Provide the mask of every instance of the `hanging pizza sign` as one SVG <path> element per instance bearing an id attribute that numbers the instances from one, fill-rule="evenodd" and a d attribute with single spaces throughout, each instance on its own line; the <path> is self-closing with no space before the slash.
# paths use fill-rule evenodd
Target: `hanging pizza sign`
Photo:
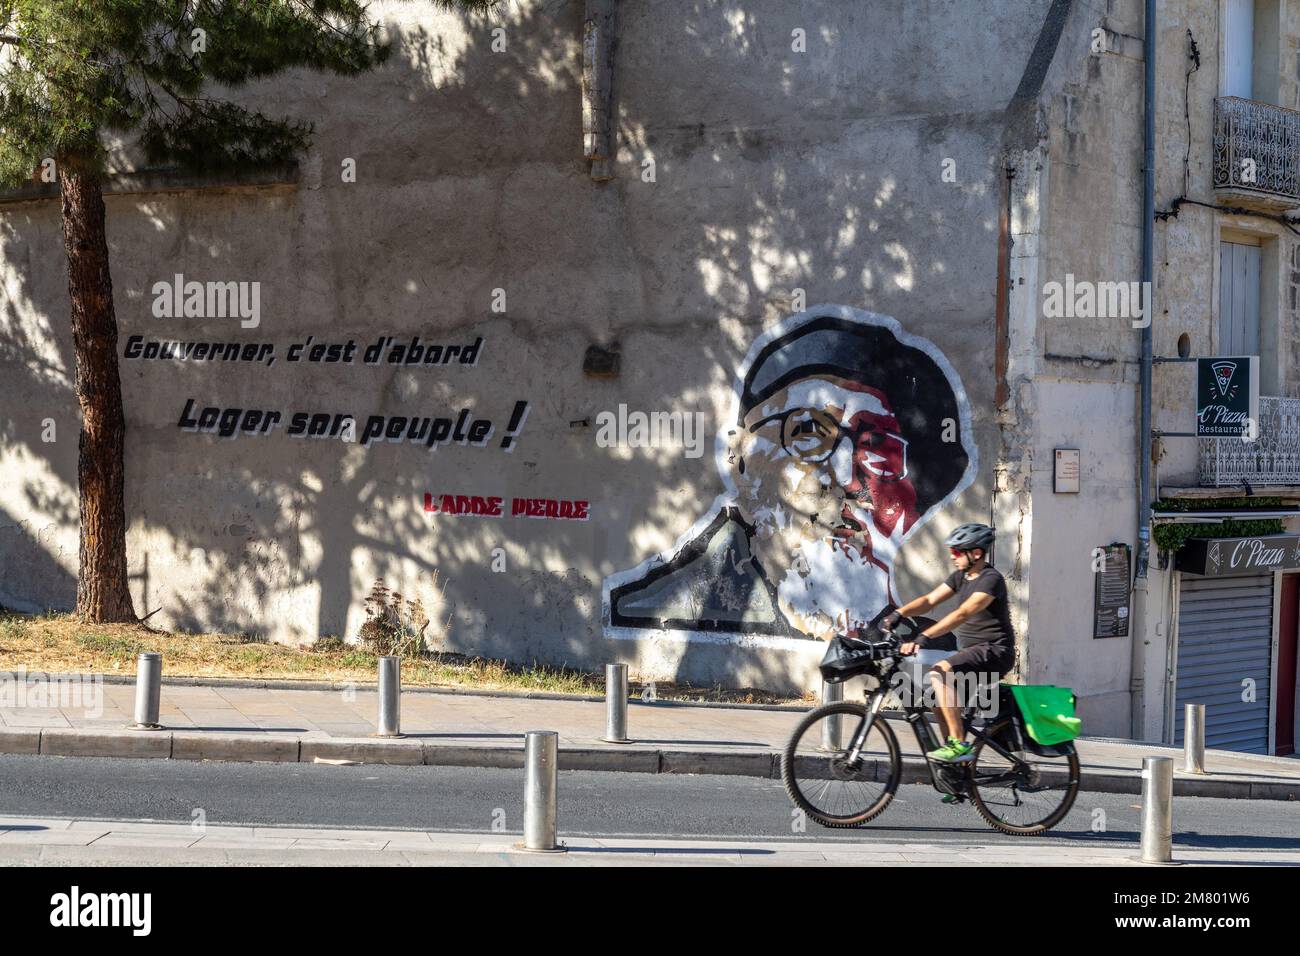
<path id="1" fill-rule="evenodd" d="M 1258 435 L 1259 407 L 1258 356 L 1203 358 L 1197 360 L 1197 426 L 1196 433 L 1198 437 L 1253 437 Z"/>

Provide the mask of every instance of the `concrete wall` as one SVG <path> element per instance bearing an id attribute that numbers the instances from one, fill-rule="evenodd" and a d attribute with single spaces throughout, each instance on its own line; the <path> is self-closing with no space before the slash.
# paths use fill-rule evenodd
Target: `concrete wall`
<path id="1" fill-rule="evenodd" d="M 785 649 L 736 638 L 669 644 L 607 640 L 601 618 L 601 581 L 671 547 L 723 490 L 710 454 L 688 459 L 679 448 L 599 448 L 585 422 L 613 409 L 702 412 L 710 449 L 734 402 L 736 370 L 757 336 L 805 304 L 828 303 L 885 314 L 947 356 L 967 395 L 980 467 L 972 482 L 900 550 L 894 583 L 905 599 L 947 573 L 941 533 L 953 522 L 988 519 L 1001 440 L 992 411 L 997 230 L 1007 116 L 1050 4 L 1039 0 L 982 3 L 978 30 L 964 2 L 791 3 L 787 0 L 623 5 L 615 77 L 619 147 L 613 183 L 594 185 L 581 159 L 580 2 L 517 2 L 493 19 L 466 20 L 419 4 L 376 4 L 396 46 L 390 64 L 358 80 L 299 73 L 246 92 L 249 102 L 317 124 L 299 184 L 271 190 L 222 189 L 109 198 L 109 234 L 120 337 L 273 343 L 275 365 L 123 361 L 130 566 L 136 608 L 167 628 L 242 630 L 289 642 L 358 631 L 369 586 L 377 576 L 450 618 L 445 649 L 580 665 L 629 658 L 648 676 L 776 687 L 809 686 L 820 646 Z M 76 407 L 57 204 L 50 202 L 0 206 L 0 474 L 0 603 L 18 607 L 71 607 L 77 566 Z M 178 428 L 187 400 L 206 406 L 369 415 L 434 416 L 466 408 L 495 427 L 486 447 L 345 444 L 272 434 L 228 439 Z M 308 337 L 364 347 L 383 334 L 461 346 L 483 338 L 478 364 L 419 367 L 289 364 L 286 349 Z M 155 318 L 153 285 L 180 273 L 188 280 L 260 282 L 261 325 L 243 330 L 235 320 Z M 425 513 L 426 492 L 588 501 L 590 520 L 486 518 Z M 591 345 L 621 352 L 617 378 L 584 375 L 584 354 Z M 498 446 L 518 401 L 529 411 L 511 454 Z M 807 53 L 791 51 L 794 29 L 805 30 Z M 344 160 L 356 160 L 356 183 L 341 181 Z M 435 568 L 447 588 L 440 599 L 428 587 Z"/>

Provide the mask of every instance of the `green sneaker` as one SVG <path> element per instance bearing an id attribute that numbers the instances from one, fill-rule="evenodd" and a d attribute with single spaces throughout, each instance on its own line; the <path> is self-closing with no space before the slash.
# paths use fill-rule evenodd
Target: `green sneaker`
<path id="1" fill-rule="evenodd" d="M 953 762 L 969 755 L 972 750 L 972 746 L 954 737 L 949 737 L 946 745 L 927 753 L 927 757 L 933 760 L 944 762 Z"/>

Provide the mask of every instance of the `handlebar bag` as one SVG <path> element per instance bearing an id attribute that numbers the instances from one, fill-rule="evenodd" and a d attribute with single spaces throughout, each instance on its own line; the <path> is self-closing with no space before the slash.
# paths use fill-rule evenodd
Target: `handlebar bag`
<path id="1" fill-rule="evenodd" d="M 873 652 L 870 644 L 836 635 L 830 641 L 820 665 L 821 678 L 828 683 L 840 683 L 868 670 L 873 658 Z"/>

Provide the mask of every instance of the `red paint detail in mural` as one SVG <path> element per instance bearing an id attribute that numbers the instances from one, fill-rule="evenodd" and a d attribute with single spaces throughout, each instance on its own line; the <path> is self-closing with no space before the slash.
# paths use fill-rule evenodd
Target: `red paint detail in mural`
<path id="1" fill-rule="evenodd" d="M 579 501 L 538 498 L 513 498 L 511 512 L 512 516 L 523 516 L 531 518 L 542 518 L 576 520 L 585 520 L 589 518 L 587 501 L 583 500 Z"/>
<path id="2" fill-rule="evenodd" d="M 453 495 L 445 494 L 437 496 L 427 493 L 424 496 L 424 508 L 425 512 L 453 515 L 465 515 L 491 517 L 501 517 L 503 498 L 494 496 L 490 497 L 482 496 Z"/>
<path id="3" fill-rule="evenodd" d="M 893 537 L 897 528 L 905 534 L 919 518 L 916 489 L 908 478 L 907 447 L 887 396 L 881 390 L 846 382 L 844 388 L 869 394 L 880 400 L 884 414 L 863 411 L 853 416 L 849 424 L 853 441 L 853 463 L 852 480 L 843 488 L 848 495 L 861 496 L 863 491 L 869 496 L 872 522 L 878 531 L 887 538 Z M 852 519 L 851 510 L 846 506 L 843 513 L 847 521 Z"/>
<path id="4" fill-rule="evenodd" d="M 490 517 L 504 517 L 502 505 L 504 498 L 497 496 L 461 495 L 424 493 L 423 510 L 428 513 Z M 510 516 L 562 520 L 589 520 L 589 501 L 577 500 L 517 497 L 512 499 Z"/>

